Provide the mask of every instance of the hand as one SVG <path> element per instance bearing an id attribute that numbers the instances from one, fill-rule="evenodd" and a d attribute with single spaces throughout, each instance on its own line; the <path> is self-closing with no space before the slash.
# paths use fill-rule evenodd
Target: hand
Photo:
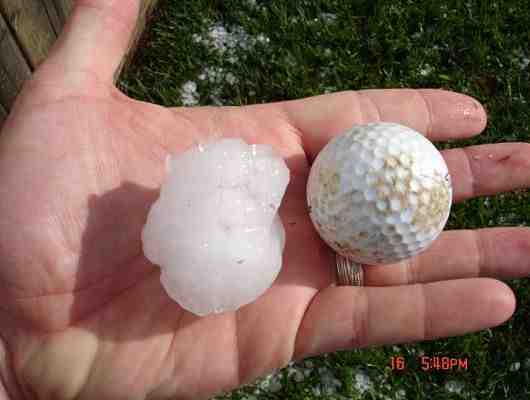
<path id="1" fill-rule="evenodd" d="M 129 99 L 113 86 L 112 77 L 124 53 L 135 19 L 139 0 L 80 0 L 70 21 L 48 60 L 24 89 L 0 136 L 0 181 L 2 185 L 0 208 L 1 309 L 0 314 L 0 376 L 11 398 L 103 399 L 122 398 L 205 398 L 219 391 L 234 388 L 292 360 L 338 349 L 423 340 L 462 334 L 501 324 L 513 313 L 515 300 L 508 286 L 489 277 L 505 278 L 529 275 L 530 235 L 527 229 L 513 228 L 444 232 L 432 248 L 418 257 L 390 267 L 365 268 L 366 287 L 332 287 L 334 255 L 317 236 L 309 220 L 305 202 L 305 186 L 311 160 L 331 137 L 356 123 L 384 120 L 407 124 L 435 140 L 466 138 L 480 132 L 486 125 L 485 111 L 475 100 L 460 94 L 435 90 L 378 90 L 340 93 L 295 101 L 247 107 L 169 109 Z M 163 177 L 165 155 L 182 151 L 195 142 L 218 132 L 241 137 L 250 143 L 270 143 L 287 161 L 292 178 L 280 212 L 288 235 L 283 268 L 273 287 L 256 301 L 237 312 L 199 318 L 183 310 L 166 295 L 159 282 L 159 269 L 148 262 L 141 252 L 140 232 Z M 529 186 L 527 144 L 496 144 L 444 151 L 453 180 L 455 201 Z"/>

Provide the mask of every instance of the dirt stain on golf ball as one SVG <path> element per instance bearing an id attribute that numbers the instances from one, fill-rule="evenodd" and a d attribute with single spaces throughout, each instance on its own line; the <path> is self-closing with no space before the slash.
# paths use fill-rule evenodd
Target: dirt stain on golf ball
<path id="1" fill-rule="evenodd" d="M 338 253 L 357 262 L 367 264 L 383 264 L 395 262 L 411 257 L 426 249 L 440 234 L 448 219 L 452 198 L 451 180 L 444 159 L 432 143 L 421 134 L 409 128 L 393 123 L 375 123 L 361 126 L 356 126 L 330 141 L 320 152 L 312 166 L 308 182 L 307 199 L 311 218 L 322 239 Z"/>

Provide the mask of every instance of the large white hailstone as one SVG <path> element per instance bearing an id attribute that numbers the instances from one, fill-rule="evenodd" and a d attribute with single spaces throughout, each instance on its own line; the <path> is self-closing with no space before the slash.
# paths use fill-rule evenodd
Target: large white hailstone
<path id="1" fill-rule="evenodd" d="M 205 145 L 196 146 L 183 153 L 172 156 L 168 159 L 166 180 L 162 185 L 159 198 L 151 207 L 142 234 L 143 250 L 146 257 L 161 268 L 161 282 L 168 295 L 185 309 L 197 315 L 204 315 L 234 310 L 253 301 L 269 288 L 280 271 L 285 240 L 285 232 L 280 218 L 277 212 L 289 181 L 289 171 L 283 159 L 274 153 L 269 145 L 248 145 L 240 139 L 222 139 Z"/>
<path id="2" fill-rule="evenodd" d="M 447 166 L 441 154 L 431 142 L 419 133 L 407 127 L 392 123 L 374 123 L 366 125 L 355 126 L 329 142 L 318 155 L 311 168 L 307 189 L 307 198 L 311 218 L 322 239 L 339 254 L 355 262 L 365 264 L 385 264 L 395 262 L 411 257 L 428 248 L 442 231 L 449 216 L 452 198 L 451 182 Z"/>

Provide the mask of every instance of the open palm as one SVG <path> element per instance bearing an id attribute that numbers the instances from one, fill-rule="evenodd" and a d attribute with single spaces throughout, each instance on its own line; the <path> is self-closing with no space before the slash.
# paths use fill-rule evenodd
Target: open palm
<path id="1" fill-rule="evenodd" d="M 447 232 L 425 254 L 397 265 L 365 268 L 365 288 L 333 287 L 333 254 L 318 238 L 308 217 L 305 202 L 305 185 L 311 160 L 331 137 L 354 124 L 385 120 L 409 125 L 436 140 L 468 137 L 481 131 L 487 121 L 482 107 L 471 98 L 450 92 L 423 90 L 345 92 L 296 101 L 238 108 L 169 109 L 128 99 L 112 85 L 112 77 L 127 44 L 137 7 L 136 0 L 125 1 L 80 1 L 74 15 L 52 55 L 22 92 L 0 139 L 1 222 L 0 227 L 1 339 L 0 374 L 6 390 L 14 398 L 202 398 L 237 386 L 297 358 L 337 349 L 420 340 L 465 333 L 500 324 L 514 312 L 514 296 L 504 283 L 478 276 L 509 277 L 529 275 L 530 234 L 521 228 Z M 215 135 L 238 136 L 250 143 L 270 143 L 285 159 L 291 171 L 291 181 L 280 211 L 287 235 L 283 268 L 273 287 L 253 303 L 235 312 L 199 318 L 183 310 L 166 295 L 159 281 L 159 269 L 148 262 L 141 252 L 140 232 L 163 179 L 165 157 Z M 444 156 L 452 173 L 455 200 L 527 186 L 529 151 L 527 145 L 503 144 L 445 151 Z"/>

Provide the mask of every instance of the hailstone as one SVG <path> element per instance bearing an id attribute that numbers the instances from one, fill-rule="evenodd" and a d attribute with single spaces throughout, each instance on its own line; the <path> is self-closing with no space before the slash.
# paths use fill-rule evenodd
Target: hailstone
<path id="1" fill-rule="evenodd" d="M 449 216 L 452 198 L 451 181 L 445 161 L 433 144 L 421 134 L 407 127 L 392 123 L 373 123 L 367 125 L 355 126 L 329 142 L 317 156 L 311 168 L 307 186 L 307 200 L 313 224 L 323 240 L 339 254 L 358 263 L 367 264 L 385 264 L 399 261 L 413 256 L 426 249 L 442 231 Z"/>
<path id="2" fill-rule="evenodd" d="M 146 257 L 161 268 L 161 283 L 168 295 L 185 309 L 197 315 L 232 311 L 255 300 L 270 287 L 280 271 L 285 240 L 285 233 L 278 210 L 289 181 L 289 171 L 284 161 L 267 145 L 248 145 L 240 139 L 223 139 L 194 147 L 183 153 L 171 156 L 167 163 L 167 176 L 161 188 L 158 200 L 152 205 L 142 232 L 143 251 Z"/>

